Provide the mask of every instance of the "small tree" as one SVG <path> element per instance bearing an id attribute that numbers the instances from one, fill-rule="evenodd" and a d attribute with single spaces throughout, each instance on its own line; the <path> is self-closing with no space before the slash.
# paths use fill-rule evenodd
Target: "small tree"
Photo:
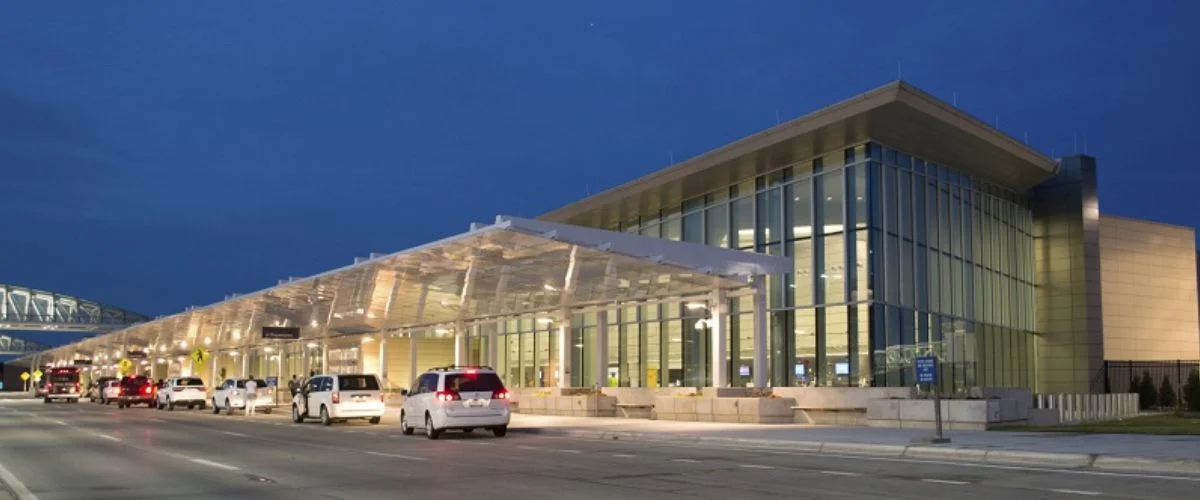
<path id="1" fill-rule="evenodd" d="M 1172 384 L 1167 376 L 1164 376 L 1158 390 L 1157 402 L 1161 408 L 1174 408 L 1176 401 L 1176 395 Z"/>
<path id="2" fill-rule="evenodd" d="M 1156 406 L 1157 392 L 1152 379 L 1148 371 L 1146 371 L 1141 378 L 1135 380 L 1135 391 L 1139 396 L 1139 405 L 1142 410 L 1150 409 Z"/>
<path id="3" fill-rule="evenodd" d="M 1186 403 L 1186 408 L 1190 411 L 1200 412 L 1200 371 L 1193 369 L 1190 373 L 1187 380 L 1183 388 L 1184 403 Z"/>

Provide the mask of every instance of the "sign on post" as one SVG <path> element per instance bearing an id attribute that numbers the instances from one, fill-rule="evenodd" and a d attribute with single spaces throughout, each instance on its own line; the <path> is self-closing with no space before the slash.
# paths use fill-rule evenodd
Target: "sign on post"
<path id="1" fill-rule="evenodd" d="M 937 360 L 936 356 L 921 356 L 914 359 L 914 370 L 916 374 L 917 383 L 931 385 L 933 392 L 934 414 L 936 430 L 936 436 L 918 441 L 934 444 L 941 444 L 951 442 L 949 438 L 944 437 L 940 395 L 940 386 L 937 382 Z"/>
<path id="2" fill-rule="evenodd" d="M 35 370 L 32 374 L 32 379 L 35 383 L 39 382 L 43 375 L 43 372 L 39 369 Z"/>
<path id="3" fill-rule="evenodd" d="M 28 381 L 31 377 L 30 373 L 26 371 L 20 374 L 20 377 L 22 381 Z"/>

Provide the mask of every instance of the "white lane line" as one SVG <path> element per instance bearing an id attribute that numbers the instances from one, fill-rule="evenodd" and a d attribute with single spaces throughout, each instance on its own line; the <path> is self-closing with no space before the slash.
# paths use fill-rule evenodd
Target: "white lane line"
<path id="1" fill-rule="evenodd" d="M 1069 489 L 1051 489 L 1050 491 L 1058 493 L 1091 496 L 1098 496 L 1102 493 L 1091 491 Z"/>
<path id="2" fill-rule="evenodd" d="M 614 453 L 612 456 L 618 458 L 633 458 L 636 456 L 631 454 Z"/>
<path id="3" fill-rule="evenodd" d="M 771 466 L 752 464 L 742 464 L 739 466 L 743 468 L 760 469 L 768 470 L 775 468 Z"/>
<path id="4" fill-rule="evenodd" d="M 566 449 L 562 450 L 558 450 L 564 453 L 573 454 L 580 454 L 583 452 L 579 450 L 569 449 Z"/>
<path id="5" fill-rule="evenodd" d="M 395 454 L 367 451 L 366 454 L 378 456 L 408 460 L 419 461 L 426 461 L 426 458 L 413 456 Z"/>
<path id="6" fill-rule="evenodd" d="M 239 437 L 248 437 L 248 435 L 247 434 L 229 431 L 217 431 L 223 434 Z"/>
<path id="7" fill-rule="evenodd" d="M 222 469 L 226 470 L 235 471 L 240 469 L 234 466 L 197 458 L 193 458 L 189 461 L 199 464 Z"/>
<path id="8" fill-rule="evenodd" d="M 843 471 L 820 471 L 820 473 L 828 475 L 843 476 L 859 476 L 859 473 Z"/>
<path id="9" fill-rule="evenodd" d="M 933 479 L 921 479 L 921 481 L 929 483 L 941 484 L 960 485 L 965 485 L 970 483 L 963 481 L 949 480 Z"/>
<path id="10" fill-rule="evenodd" d="M 538 450 L 539 448 L 531 446 L 523 445 L 519 445 L 515 447 L 519 449 L 530 450 Z"/>
<path id="11" fill-rule="evenodd" d="M 119 441 L 120 439 L 114 436 L 109 435 L 105 434 L 101 434 L 97 433 L 96 436 L 113 441 Z"/>
<path id="12" fill-rule="evenodd" d="M 156 418 L 151 418 L 150 420 L 155 422 L 162 423 L 167 423 L 167 421 L 162 419 Z"/>
<path id="13" fill-rule="evenodd" d="M 54 419 L 50 421 L 52 422 L 59 425 L 65 426 L 69 425 L 66 422 L 59 420 Z"/>
<path id="14" fill-rule="evenodd" d="M 0 464 L 0 481 L 9 487 L 19 500 L 37 500 L 37 497 L 2 464 Z"/>
<path id="15" fill-rule="evenodd" d="M 674 459 L 670 460 L 673 462 L 688 463 L 698 463 L 699 461 L 694 459 L 682 458 L 676 458 L 678 459 Z"/>

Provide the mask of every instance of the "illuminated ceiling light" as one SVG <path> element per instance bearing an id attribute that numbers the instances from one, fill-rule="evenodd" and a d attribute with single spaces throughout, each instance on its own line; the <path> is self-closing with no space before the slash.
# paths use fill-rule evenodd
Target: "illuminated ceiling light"
<path id="1" fill-rule="evenodd" d="M 240 340 L 241 336 L 241 331 L 238 329 L 234 329 L 231 333 L 234 340 Z"/>
<path id="2" fill-rule="evenodd" d="M 177 361 L 181 363 L 185 360 L 185 356 L 178 356 L 176 359 Z"/>
<path id="3" fill-rule="evenodd" d="M 181 340 L 180 343 L 179 342 L 181 348 L 187 348 L 188 346 L 188 342 L 185 340 Z"/>
<path id="4" fill-rule="evenodd" d="M 317 348 L 319 346 L 317 343 L 313 342 L 309 342 L 307 345 L 308 348 L 313 349 Z"/>
<path id="5" fill-rule="evenodd" d="M 313 320 L 312 322 L 311 320 L 311 327 L 317 327 L 319 323 L 318 322 L 317 320 Z"/>
<path id="6" fill-rule="evenodd" d="M 689 310 L 699 310 L 704 309 L 708 306 L 701 302 L 689 302 L 685 303 L 685 307 Z"/>
<path id="7" fill-rule="evenodd" d="M 266 353 L 270 353 L 274 352 L 274 348 L 271 346 L 267 346 L 263 348 Z"/>
<path id="8" fill-rule="evenodd" d="M 547 291 L 551 291 L 552 292 L 557 291 L 557 288 L 550 284 L 544 284 L 543 288 Z"/>
<path id="9" fill-rule="evenodd" d="M 241 354 L 237 351 L 232 351 L 228 354 L 230 354 L 230 356 L 235 357 L 239 356 Z"/>
<path id="10" fill-rule="evenodd" d="M 206 345 L 210 345 L 211 343 L 211 338 L 209 337 L 205 337 L 203 341 L 204 344 Z"/>
<path id="11" fill-rule="evenodd" d="M 365 336 L 361 338 L 361 343 L 366 343 L 371 342 L 374 340 L 373 337 L 369 336 Z"/>
<path id="12" fill-rule="evenodd" d="M 376 316 L 373 312 L 369 312 L 365 315 L 368 319 L 372 319 L 376 318 Z"/>
<path id="13" fill-rule="evenodd" d="M 536 323 L 544 325 L 549 324 L 551 324 L 555 321 L 551 318 L 547 317 L 541 317 L 536 319 Z"/>
<path id="14" fill-rule="evenodd" d="M 435 333 L 439 335 L 443 335 L 448 333 L 449 332 L 448 328 L 440 327 L 435 329 Z"/>
<path id="15" fill-rule="evenodd" d="M 155 346 L 154 345 L 150 345 L 146 347 L 148 352 L 152 352 L 155 350 Z"/>
<path id="16" fill-rule="evenodd" d="M 362 308 L 357 308 L 356 311 L 357 314 L 362 314 L 364 313 L 364 309 Z"/>

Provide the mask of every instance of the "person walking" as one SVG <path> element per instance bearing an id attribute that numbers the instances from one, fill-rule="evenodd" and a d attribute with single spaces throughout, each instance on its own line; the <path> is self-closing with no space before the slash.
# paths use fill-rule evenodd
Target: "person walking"
<path id="1" fill-rule="evenodd" d="M 299 389 L 299 381 L 297 375 L 293 374 L 291 379 L 288 383 L 289 393 L 290 391 L 290 396 L 295 396 Z"/>
<path id="2" fill-rule="evenodd" d="M 250 416 L 254 415 L 255 411 L 257 392 L 258 387 L 256 381 L 252 378 L 248 378 L 245 383 L 245 415 Z"/>

